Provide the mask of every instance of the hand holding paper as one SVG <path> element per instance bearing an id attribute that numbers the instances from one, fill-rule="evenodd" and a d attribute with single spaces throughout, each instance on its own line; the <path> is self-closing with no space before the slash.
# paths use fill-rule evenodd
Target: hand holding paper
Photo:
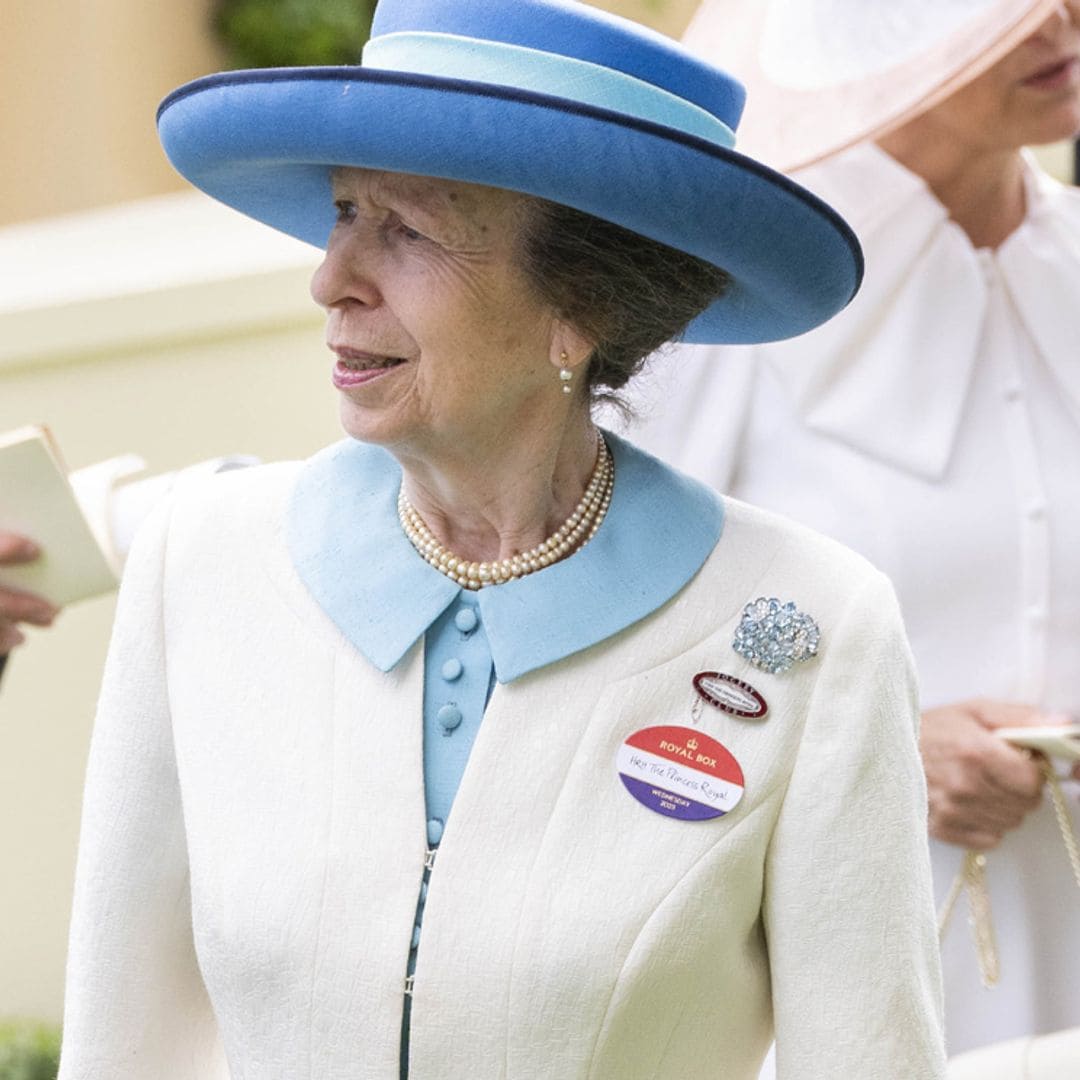
<path id="1" fill-rule="evenodd" d="M 35 593 L 57 607 L 110 591 L 116 587 L 119 568 L 110 556 L 107 538 L 96 536 L 74 493 L 47 429 L 30 426 L 0 436 L 0 530 L 33 540 L 41 554 L 37 558 L 0 564 L 0 588 L 9 593 Z"/>
<path id="2" fill-rule="evenodd" d="M 48 429 L 31 425 L 0 435 L 0 671 L 3 657 L 24 639 L 18 623 L 48 626 L 63 605 L 112 591 L 116 587 L 128 549 L 142 519 L 181 482 L 195 482 L 216 473 L 258 464 L 258 459 L 247 455 L 229 455 L 206 460 L 181 470 L 138 479 L 146 467 L 141 457 L 128 453 L 68 474 Z"/>
<path id="3" fill-rule="evenodd" d="M 25 639 L 19 627 L 18 623 L 28 623 L 40 626 L 49 626 L 59 610 L 43 598 L 34 594 L 0 587 L 0 657 L 4 656 Z M 0 567 L 26 564 L 37 558 L 39 554 L 37 547 L 27 539 L 16 534 L 0 531 Z"/>

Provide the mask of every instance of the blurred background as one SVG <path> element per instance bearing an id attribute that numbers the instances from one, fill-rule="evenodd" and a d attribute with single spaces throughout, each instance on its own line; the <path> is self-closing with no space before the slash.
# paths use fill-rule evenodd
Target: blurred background
<path id="1" fill-rule="evenodd" d="M 314 8 L 323 16 L 305 42 L 316 51 L 365 33 L 366 0 L 184 0 L 0 0 L 0 135 L 5 168 L 0 169 L 0 433 L 31 422 L 49 425 L 71 469 L 133 451 L 156 473 L 229 452 L 246 452 L 271 460 L 303 456 L 340 437 L 320 314 L 306 288 L 318 252 L 240 218 L 190 190 L 172 171 L 158 147 L 153 117 L 160 98 L 185 80 L 227 67 L 290 61 L 271 52 L 283 36 L 262 33 L 277 13 L 296 20 Z M 65 951 L 85 757 L 114 602 L 106 598 L 75 606 L 11 657 L 0 688 L 0 1044 L 6 1016 L 60 1021 Z M 689 20 L 695 0 L 600 0 L 597 4 L 678 36 Z M 37 1074 L 10 1071 L 0 1045 L 0 1080 Z M 286 24 L 285 39 L 301 37 Z"/>
<path id="2" fill-rule="evenodd" d="M 0 138 L 6 166 L 0 171 L 0 433 L 31 422 L 50 426 L 72 469 L 127 452 L 139 453 L 154 473 L 234 451 L 272 459 L 303 456 L 339 437 L 320 314 L 306 293 L 317 252 L 254 225 L 192 192 L 171 171 L 155 140 L 154 109 L 164 94 L 185 80 L 225 67 L 291 60 L 258 53 L 282 39 L 260 40 L 270 14 L 317 8 L 326 16 L 307 44 L 315 50 L 364 32 L 365 0 L 185 0 L 0 0 Z M 66 934 L 87 743 L 113 606 L 108 598 L 77 605 L 12 657 L 0 689 L 0 1015 L 60 1021 Z M 600 6 L 678 36 L 690 19 L 696 0 L 594 0 Z M 1052 171 L 1065 180 L 1072 177 L 1072 147 L 1060 146 L 1045 154 Z"/>

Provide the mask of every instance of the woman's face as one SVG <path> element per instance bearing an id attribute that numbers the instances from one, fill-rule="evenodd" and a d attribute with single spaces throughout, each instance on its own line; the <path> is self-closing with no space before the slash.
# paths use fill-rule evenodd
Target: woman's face
<path id="1" fill-rule="evenodd" d="M 966 142 L 992 149 L 1013 150 L 1026 145 L 1039 145 L 1068 138 L 1080 131 L 1080 0 L 1069 0 L 1032 35 L 990 69 L 929 112 Z"/>
<path id="2" fill-rule="evenodd" d="M 340 392 L 342 424 L 357 439 L 428 455 L 478 448 L 494 449 L 545 402 L 561 397 L 556 367 L 560 323 L 533 293 L 519 264 L 519 238 L 528 201 L 504 190 L 402 174 L 343 167 L 332 174 L 333 198 L 338 214 L 324 261 L 313 277 L 312 295 L 327 312 L 327 341 L 336 358 L 332 379 Z"/>

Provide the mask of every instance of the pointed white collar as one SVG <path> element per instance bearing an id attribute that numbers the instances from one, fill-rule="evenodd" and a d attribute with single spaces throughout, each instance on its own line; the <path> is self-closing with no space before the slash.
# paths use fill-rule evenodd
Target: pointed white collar
<path id="1" fill-rule="evenodd" d="M 940 477 L 948 465 L 965 407 L 988 312 L 987 261 L 992 259 L 1030 338 L 1052 374 L 1080 410 L 1080 365 L 1076 348 L 1080 330 L 1080 194 L 1053 181 L 1028 161 L 1028 216 L 1022 225 L 996 253 L 978 252 L 921 180 L 871 143 L 863 145 L 800 173 L 797 178 L 841 211 L 858 233 L 866 251 L 867 271 L 863 289 L 848 308 L 829 323 L 808 335 L 762 350 L 807 426 L 897 467 L 930 478 Z M 947 297 L 946 316 L 927 320 L 926 310 L 943 310 L 942 297 Z"/>

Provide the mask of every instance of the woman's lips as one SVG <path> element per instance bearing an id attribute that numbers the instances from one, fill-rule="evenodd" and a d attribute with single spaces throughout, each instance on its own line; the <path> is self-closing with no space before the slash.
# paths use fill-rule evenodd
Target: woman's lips
<path id="1" fill-rule="evenodd" d="M 1073 84 L 1080 76 L 1080 58 L 1072 56 L 1045 67 L 1021 81 L 1024 86 L 1032 89 L 1050 91 L 1064 89 Z"/>
<path id="2" fill-rule="evenodd" d="M 336 347 L 332 349 L 338 358 L 333 370 L 332 378 L 335 386 L 340 389 L 346 389 L 367 383 L 383 376 L 405 362 L 402 358 L 379 355 L 345 347 Z"/>

